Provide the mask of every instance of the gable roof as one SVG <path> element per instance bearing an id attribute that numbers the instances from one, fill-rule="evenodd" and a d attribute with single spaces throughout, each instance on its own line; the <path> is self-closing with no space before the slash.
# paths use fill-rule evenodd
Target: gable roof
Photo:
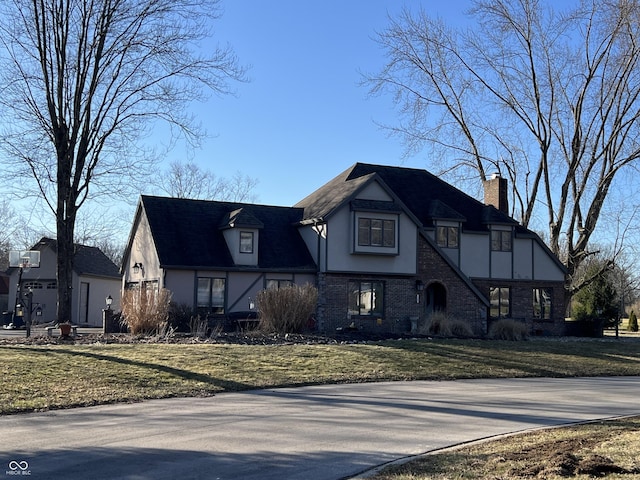
<path id="1" fill-rule="evenodd" d="M 298 208 L 201 200 L 184 199 L 152 196 L 141 196 L 140 206 L 146 214 L 161 268 L 176 268 L 180 267 L 218 269 L 280 269 L 310 271 L 316 272 L 316 266 L 296 226 L 302 219 L 303 210 Z M 258 243 L 258 267 L 235 266 L 223 235 L 223 230 L 235 226 L 260 228 L 260 235 Z"/>
<path id="2" fill-rule="evenodd" d="M 73 270 L 79 275 L 85 275 L 120 278 L 119 268 L 98 248 L 75 243 L 75 250 L 73 262 Z M 57 240 L 46 237 L 44 237 L 31 249 L 41 251 L 46 248 L 50 248 L 57 253 Z"/>
<path id="3" fill-rule="evenodd" d="M 305 219 L 326 217 L 335 209 L 351 198 L 360 187 L 375 177 L 382 181 L 418 220 L 424 226 L 434 226 L 434 220 L 441 219 L 461 221 L 466 230 L 486 231 L 488 223 L 508 224 L 520 229 L 518 222 L 494 207 L 484 204 L 423 169 L 357 163 L 295 205 L 305 209 Z"/>

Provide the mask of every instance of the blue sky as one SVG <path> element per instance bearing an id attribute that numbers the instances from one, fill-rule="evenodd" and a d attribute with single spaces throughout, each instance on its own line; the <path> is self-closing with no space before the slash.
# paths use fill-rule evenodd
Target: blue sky
<path id="1" fill-rule="evenodd" d="M 230 177 L 237 172 L 257 178 L 259 183 L 255 190 L 259 204 L 292 205 L 356 162 L 363 162 L 424 168 L 427 162 L 420 156 L 402 159 L 403 148 L 398 138 L 391 138 L 374 123 L 393 123 L 397 118 L 390 98 L 368 96 L 367 88 L 359 85 L 362 72 L 376 72 L 384 65 L 385 57 L 372 37 L 388 25 L 388 14 L 393 15 L 401 10 L 404 3 L 392 0 L 325 0 L 321 1 L 281 0 L 224 0 L 224 14 L 215 24 L 215 41 L 232 46 L 242 63 L 250 66 L 248 83 L 236 85 L 236 96 L 214 97 L 206 103 L 195 105 L 193 113 L 198 117 L 211 136 L 192 156 L 196 163 L 222 177 Z M 413 8 L 421 5 L 429 12 L 455 19 L 470 5 L 468 1 L 454 0 L 445 3 L 430 1 L 405 3 Z M 166 161 L 187 159 L 186 149 L 179 147 L 170 152 Z"/>

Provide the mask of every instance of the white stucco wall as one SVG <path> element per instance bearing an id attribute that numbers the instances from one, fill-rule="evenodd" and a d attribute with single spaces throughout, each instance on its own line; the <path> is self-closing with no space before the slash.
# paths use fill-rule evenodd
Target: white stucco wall
<path id="1" fill-rule="evenodd" d="M 123 280 L 125 284 L 129 282 L 146 282 L 157 281 L 160 288 L 162 288 L 162 272 L 156 252 L 155 244 L 153 239 L 145 213 L 141 211 L 135 232 L 129 257 L 124 259 L 124 271 Z M 137 263 L 142 264 L 143 268 L 136 274 L 132 266 Z"/>

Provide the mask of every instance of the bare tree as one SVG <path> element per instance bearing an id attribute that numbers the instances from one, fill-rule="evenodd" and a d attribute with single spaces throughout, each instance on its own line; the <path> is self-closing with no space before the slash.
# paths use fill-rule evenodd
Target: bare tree
<path id="1" fill-rule="evenodd" d="M 74 232 L 78 211 L 87 200 L 98 194 L 113 193 L 130 185 L 129 176 L 144 171 L 138 142 L 160 121 L 190 139 L 198 139 L 199 132 L 193 120 L 184 112 L 188 102 L 202 98 L 207 93 L 227 94 L 230 79 L 243 79 L 244 73 L 230 49 L 206 45 L 212 24 L 219 14 L 217 1 L 164 0 L 9 0 L 0 4 L 0 111 L 4 126 L 0 145 L 10 158 L 22 162 L 13 168 L 31 176 L 40 195 L 55 215 L 58 250 L 58 321 L 70 319 Z"/>
<path id="2" fill-rule="evenodd" d="M 5 199 L 0 202 L 0 225 L 2 225 L 2 229 L 0 232 L 0 270 L 5 271 L 9 265 L 9 252 L 12 248 L 16 231 L 20 229 L 22 222 L 11 205 L 9 200 Z"/>
<path id="3" fill-rule="evenodd" d="M 455 29 L 421 11 L 416 14 L 406 10 L 376 37 L 389 59 L 382 72 L 365 77 L 373 94 L 392 92 L 402 115 L 398 125 L 389 127 L 404 138 L 409 151 L 430 147 L 442 171 L 456 171 L 462 177 L 485 180 L 488 174 L 497 171 L 511 180 L 513 213 L 526 227 L 536 221 L 547 223 L 550 248 L 564 260 L 571 278 L 589 253 L 588 245 L 602 220 L 603 207 L 625 171 L 634 175 L 640 152 L 640 5 L 637 0 L 588 0 L 562 12 L 539 0 L 477 0 L 469 12 L 475 22 L 469 30 Z M 582 287 L 578 281 L 567 287 L 571 293 Z"/>
<path id="4" fill-rule="evenodd" d="M 232 178 L 217 177 L 212 171 L 200 167 L 191 161 L 184 163 L 175 161 L 170 164 L 168 169 L 159 174 L 152 183 L 159 190 L 173 197 L 183 198 L 243 202 L 255 201 L 256 197 L 252 192 L 259 180 L 237 172 Z"/>

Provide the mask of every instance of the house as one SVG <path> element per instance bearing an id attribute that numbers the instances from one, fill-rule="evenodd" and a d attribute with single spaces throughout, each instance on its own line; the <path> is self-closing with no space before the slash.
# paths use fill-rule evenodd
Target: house
<path id="1" fill-rule="evenodd" d="M 185 305 L 203 315 L 244 318 L 255 316 L 255 296 L 260 290 L 291 284 L 315 283 L 317 268 L 298 230 L 298 226 L 302 219 L 303 209 L 260 205 L 146 196 L 142 196 L 139 202 L 128 244 L 124 254 L 122 271 L 124 288 L 169 289 L 174 304 Z"/>
<path id="2" fill-rule="evenodd" d="M 505 178 L 493 178 L 485 183 L 485 204 L 476 200 L 425 170 L 357 163 L 294 206 L 305 210 L 300 230 L 317 264 L 320 301 L 318 317 L 328 330 L 352 323 L 366 330 L 406 331 L 436 311 L 444 311 L 454 317 L 468 321 L 477 334 L 487 333 L 490 320 L 509 318 L 525 321 L 533 334 L 562 334 L 564 327 L 565 268 L 536 234 L 525 228 L 507 215 L 507 186 Z"/>
<path id="3" fill-rule="evenodd" d="M 102 311 L 105 307 L 105 298 L 110 295 L 113 299 L 112 309 L 119 308 L 121 277 L 118 268 L 99 248 L 76 244 L 73 270 L 72 323 L 84 326 L 102 326 Z M 44 237 L 30 249 L 40 251 L 40 266 L 23 271 L 20 281 L 23 292 L 32 291 L 33 318 L 39 317 L 38 323 L 56 322 L 57 298 L 57 242 L 53 239 Z M 9 307 L 12 311 L 16 304 L 20 302 L 18 292 L 18 281 L 21 269 L 14 267 L 7 270 L 10 274 Z"/>
<path id="4" fill-rule="evenodd" d="M 506 215 L 507 184 L 503 178 L 494 178 L 485 183 L 485 204 L 473 198 L 424 170 L 357 163 L 292 207 L 285 207 L 141 196 L 123 265 L 124 287 L 168 288 L 176 301 L 211 315 L 223 316 L 254 309 L 252 298 L 262 289 L 292 283 L 315 283 L 319 292 L 317 323 L 319 330 L 329 331 L 349 327 L 370 331 L 403 333 L 414 330 L 434 312 L 441 311 L 468 322 L 477 334 L 485 334 L 492 319 L 511 318 L 525 322 L 533 334 L 563 334 L 565 269 L 537 235 Z"/>

